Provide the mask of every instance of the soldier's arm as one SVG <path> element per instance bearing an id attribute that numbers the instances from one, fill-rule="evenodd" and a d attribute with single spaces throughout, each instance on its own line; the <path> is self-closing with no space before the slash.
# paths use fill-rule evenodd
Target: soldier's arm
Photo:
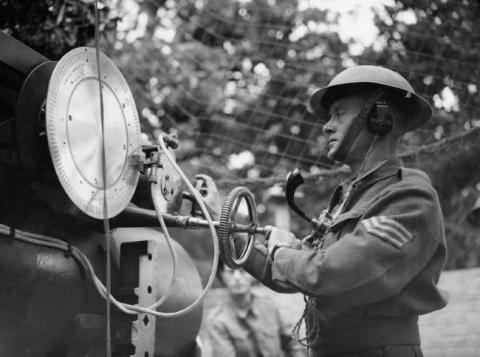
<path id="1" fill-rule="evenodd" d="M 268 256 L 267 247 L 266 247 L 264 238 L 257 234 L 255 243 L 250 256 L 243 267 L 243 269 L 253 276 L 264 285 L 275 291 L 283 293 L 294 293 L 300 291 L 287 281 L 272 281 L 272 263 Z M 235 248 L 237 252 L 243 251 L 246 243 L 242 236 L 237 236 L 235 239 Z"/>
<path id="2" fill-rule="evenodd" d="M 285 282 L 308 294 L 315 295 L 327 302 L 345 309 L 379 301 L 396 294 L 414 277 L 418 274 L 431 258 L 438 247 L 443 236 L 443 222 L 437 197 L 432 188 L 398 185 L 388 189 L 374 204 L 368 208 L 354 230 L 350 233 L 343 235 L 341 239 L 323 251 L 309 251 L 280 248 L 276 253 L 272 268 L 272 282 Z"/>

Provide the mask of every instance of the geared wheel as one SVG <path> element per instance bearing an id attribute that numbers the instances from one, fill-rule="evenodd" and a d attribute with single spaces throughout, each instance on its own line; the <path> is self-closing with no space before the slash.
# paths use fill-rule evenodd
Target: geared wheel
<path id="1" fill-rule="evenodd" d="M 218 233 L 221 257 L 224 263 L 231 268 L 235 269 L 243 266 L 250 255 L 255 242 L 255 230 L 257 223 L 256 207 L 254 197 L 251 191 L 244 187 L 236 187 L 228 195 L 222 208 L 219 224 Z M 247 205 L 249 220 L 249 225 L 250 229 L 246 232 L 248 235 L 248 241 L 238 258 L 234 242 L 235 225 L 235 218 L 237 215 L 239 206 L 243 199 Z"/>

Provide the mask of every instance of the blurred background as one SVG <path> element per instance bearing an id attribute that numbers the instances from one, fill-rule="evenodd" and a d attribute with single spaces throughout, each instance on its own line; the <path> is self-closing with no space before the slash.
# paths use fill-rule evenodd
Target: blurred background
<path id="1" fill-rule="evenodd" d="M 480 345 L 474 341 L 480 337 L 480 305 L 476 301 L 480 288 L 480 264 L 480 241 L 479 228 L 466 223 L 466 216 L 480 195 L 480 97 L 478 92 L 480 65 L 480 0 L 352 0 L 346 1 L 317 0 L 99 0 L 100 18 L 100 48 L 121 70 L 132 90 L 140 117 L 144 141 L 155 142 L 161 132 L 175 133 L 181 141 L 175 157 L 191 179 L 197 173 L 212 175 L 224 196 L 235 186 L 243 185 L 255 192 L 260 224 L 282 224 L 300 236 L 308 234 L 310 227 L 286 209 L 282 191 L 286 174 L 298 167 L 307 182 L 302 188 L 309 193 L 298 197 L 299 205 L 312 216 L 318 215 L 325 206 L 332 189 L 346 174 L 345 169 L 325 158 L 326 146 L 321 125 L 308 108 L 308 99 L 316 88 L 324 86 L 340 70 L 358 64 L 373 64 L 385 66 L 402 74 L 434 107 L 434 117 L 423 127 L 408 134 L 401 145 L 401 155 L 407 166 L 421 168 L 429 174 L 440 196 L 445 222 L 449 252 L 446 269 L 452 271 L 442 283 L 452 287 L 456 314 L 429 322 L 433 327 L 458 324 L 465 327 L 448 343 L 473 347 L 464 354 L 456 349 L 455 356 L 480 355 Z M 92 1 L 68 0 L 0 0 L 0 29 L 53 60 L 57 60 L 74 47 L 94 45 L 94 10 Z M 205 276 L 209 272 L 212 247 L 208 239 L 201 239 L 202 231 L 187 235 L 179 231 L 172 234 L 187 247 Z M 458 311 L 476 312 L 476 319 L 470 320 Z M 430 341 L 445 338 L 432 331 Z"/>
<path id="2" fill-rule="evenodd" d="M 281 191 L 287 172 L 298 167 L 306 179 L 309 195 L 298 202 L 309 215 L 317 215 L 325 205 L 332 188 L 346 173 L 325 157 L 326 145 L 321 126 L 307 107 L 309 97 L 316 88 L 326 85 L 331 77 L 343 69 L 356 64 L 375 64 L 385 66 L 401 73 L 434 106 L 434 116 L 426 126 L 408 134 L 402 145 L 402 154 L 407 166 L 419 167 L 428 172 L 441 198 L 449 246 L 448 269 L 475 267 L 480 264 L 480 238 L 477 230 L 465 223 L 465 217 L 480 192 L 479 154 L 480 100 L 478 93 L 480 66 L 480 1 L 464 0 L 411 1 L 407 0 L 351 0 L 347 1 L 287 0 L 100 0 L 100 48 L 118 65 L 132 89 L 140 117 L 145 140 L 155 141 L 161 131 L 175 133 L 182 142 L 176 158 L 188 175 L 202 173 L 211 174 L 224 194 L 237 185 L 247 186 L 255 192 L 261 223 L 274 223 L 274 206 L 267 201 Z M 93 2 L 72 0 L 20 1 L 0 0 L 0 28 L 53 60 L 57 60 L 72 48 L 93 44 L 94 30 Z M 310 229 L 292 216 L 291 229 L 301 237 Z M 198 258 L 206 257 L 203 244 L 198 244 Z"/>

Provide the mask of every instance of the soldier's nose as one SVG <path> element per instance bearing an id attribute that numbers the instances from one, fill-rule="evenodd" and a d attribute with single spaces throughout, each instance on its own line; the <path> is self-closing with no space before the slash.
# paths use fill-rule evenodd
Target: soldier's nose
<path id="1" fill-rule="evenodd" d="M 323 126 L 323 132 L 325 135 L 329 135 L 333 134 L 334 130 L 334 128 L 330 121 Z"/>

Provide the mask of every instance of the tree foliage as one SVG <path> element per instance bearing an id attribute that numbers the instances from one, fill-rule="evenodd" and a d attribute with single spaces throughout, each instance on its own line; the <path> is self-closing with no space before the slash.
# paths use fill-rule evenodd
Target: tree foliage
<path id="1" fill-rule="evenodd" d="M 480 98 L 478 94 L 478 86 L 480 55 L 479 47 L 480 31 L 478 20 L 480 13 L 480 5 L 467 1 L 417 1 L 403 0 L 395 2 L 393 6 L 385 6 L 388 22 L 377 16 L 377 25 L 387 44 L 380 53 L 372 51 L 366 53 L 364 59 L 368 61 L 374 58 L 381 64 L 398 70 L 410 81 L 414 88 L 428 98 L 435 104 L 434 116 L 422 130 L 417 130 L 406 139 L 405 146 L 414 147 L 462 134 L 467 130 L 480 127 Z M 480 262 L 478 251 L 478 232 L 465 224 L 465 217 L 478 193 L 480 177 L 478 134 L 471 139 L 457 146 L 450 146 L 448 151 L 438 151 L 421 162 L 411 162 L 415 166 L 419 166 L 428 170 L 441 198 L 442 206 L 446 219 L 446 229 L 450 251 L 448 267 L 478 266 Z M 453 106 L 445 107 L 439 103 L 442 96 L 450 91 L 457 99 Z M 415 17 L 415 22 L 407 25 L 404 20 L 406 14 Z M 442 160 L 442 156 L 451 156 L 446 160 Z"/>
<path id="2" fill-rule="evenodd" d="M 351 50 L 356 41 L 343 38 L 339 29 L 339 15 L 324 9 L 313 7 L 305 8 L 302 1 L 282 0 L 237 1 L 233 0 L 172 0 L 144 1 L 124 0 L 112 1 L 102 0 L 101 9 L 102 49 L 118 64 L 132 89 L 141 118 L 142 130 L 154 142 L 160 131 L 176 132 L 182 142 L 176 156 L 191 178 L 198 171 L 214 176 L 226 191 L 242 178 L 259 183 L 252 186 L 260 203 L 267 197 L 264 182 L 273 177 L 282 177 L 295 167 L 312 174 L 332 165 L 325 157 L 325 142 L 319 124 L 306 105 L 315 87 L 324 86 L 334 74 L 353 64 L 378 64 L 397 70 L 406 77 L 417 91 L 435 104 L 434 117 L 426 126 L 409 134 L 402 145 L 408 165 L 426 168 L 439 192 L 445 216 L 450 250 L 449 268 L 476 266 L 480 263 L 478 232 L 464 223 L 465 214 L 478 194 L 479 184 L 477 130 L 480 125 L 478 86 L 479 62 L 479 5 L 470 1 L 426 1 L 396 0 L 390 5 L 378 9 L 375 22 L 379 32 L 375 42 L 359 51 Z M 0 4 L 0 27 L 52 59 L 56 59 L 73 47 L 93 43 L 93 7 L 80 1 L 56 0 L 38 2 L 2 0 Z M 309 195 L 302 204 L 311 215 L 319 214 L 338 178 L 318 178 L 308 185 Z M 250 152 L 255 161 L 237 168 L 231 166 L 233 155 Z M 295 217 L 292 228 L 299 235 L 308 233 L 308 226 Z M 464 134 L 473 129 L 473 135 L 460 136 L 461 145 L 443 142 L 445 138 Z M 439 149 L 418 151 L 424 144 L 439 144 Z M 271 212 L 267 209 L 261 219 L 271 224 Z"/>
<path id="3" fill-rule="evenodd" d="M 94 14 L 93 5 L 80 1 L 60 0 L 31 1 L 27 0 L 1 0 L 0 5 L 0 29 L 13 36 L 52 60 L 56 60 L 73 48 L 88 44 L 94 37 Z M 99 11 L 100 23 L 99 30 L 104 34 L 111 33 L 115 31 L 118 18 L 109 6 L 105 5 L 105 1 L 99 1 Z"/>

